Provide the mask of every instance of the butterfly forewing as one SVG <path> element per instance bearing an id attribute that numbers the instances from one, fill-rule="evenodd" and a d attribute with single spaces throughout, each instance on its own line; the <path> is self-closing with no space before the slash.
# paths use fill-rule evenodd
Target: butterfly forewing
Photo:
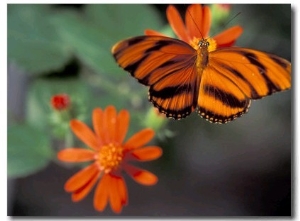
<path id="1" fill-rule="evenodd" d="M 271 94 L 277 91 L 281 91 L 290 88 L 291 84 L 291 63 L 282 58 L 256 50 L 236 47 L 231 47 L 217 50 L 211 53 L 210 54 L 210 65 L 221 72 L 237 85 L 249 99 L 258 99 Z"/>
<path id="2" fill-rule="evenodd" d="M 150 86 L 149 91 L 149 100 L 163 113 L 168 117 L 179 119 L 189 115 L 195 108 L 197 104 L 198 88 L 196 68 L 195 69 L 196 51 L 190 46 L 182 41 L 161 36 L 139 36 L 122 41 L 118 43 L 113 47 L 112 52 L 119 65 L 126 70 L 141 83 L 145 85 Z"/>

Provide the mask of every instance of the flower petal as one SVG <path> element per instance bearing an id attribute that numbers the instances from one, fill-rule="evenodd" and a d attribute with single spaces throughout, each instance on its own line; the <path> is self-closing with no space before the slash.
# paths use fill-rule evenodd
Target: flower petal
<path id="1" fill-rule="evenodd" d="M 101 179 L 95 191 L 94 200 L 94 208 L 99 211 L 103 211 L 104 210 L 106 206 L 108 201 L 108 197 L 110 182 L 110 177 L 108 174 L 104 174 Z"/>
<path id="2" fill-rule="evenodd" d="M 191 39 L 189 37 L 185 28 L 185 26 L 179 13 L 175 7 L 171 5 L 169 6 L 168 6 L 166 14 L 167 14 L 167 18 L 174 32 L 179 38 L 180 39 L 188 43 Z"/>
<path id="3" fill-rule="evenodd" d="M 73 192 L 72 196 L 72 200 L 73 202 L 77 202 L 83 199 L 91 190 L 93 186 L 94 186 L 98 179 L 101 172 L 102 171 L 98 171 L 98 173 L 94 176 L 93 176 L 91 180 L 90 180 L 83 186 L 74 192 Z"/>
<path id="4" fill-rule="evenodd" d="M 121 110 L 118 115 L 117 118 L 116 130 L 116 134 L 115 141 L 119 143 L 120 144 L 124 141 L 126 134 L 128 130 L 129 123 L 130 117 L 129 112 L 126 110 Z"/>
<path id="5" fill-rule="evenodd" d="M 154 160 L 158 158 L 162 155 L 162 149 L 160 147 L 156 146 L 149 146 L 147 147 L 141 148 L 133 150 L 131 153 L 134 158 L 140 161 L 147 161 Z"/>
<path id="6" fill-rule="evenodd" d="M 82 122 L 78 120 L 71 120 L 70 125 L 72 130 L 78 138 L 84 142 L 87 145 L 92 148 L 96 150 L 99 148 L 99 144 L 95 135 L 90 129 L 87 125 Z"/>
<path id="7" fill-rule="evenodd" d="M 206 37 L 205 36 L 204 32 L 203 34 L 203 29 L 202 24 L 203 26 L 202 15 L 202 6 L 198 4 L 193 4 L 195 5 L 191 5 L 187 8 L 185 16 L 186 28 L 191 39 L 193 39 L 193 37 L 202 38 Z"/>
<path id="8" fill-rule="evenodd" d="M 128 202 L 128 198 L 127 189 L 125 181 L 123 177 L 119 177 L 117 181 L 117 186 L 119 194 L 120 194 L 121 202 L 122 205 L 126 205 Z"/>
<path id="9" fill-rule="evenodd" d="M 124 165 L 124 170 L 138 183 L 139 183 L 143 185 L 153 185 L 157 183 L 158 179 L 154 174 L 150 172 L 139 168 L 131 165 L 126 164 L 128 165 Z"/>
<path id="10" fill-rule="evenodd" d="M 107 134 L 106 141 L 109 143 L 113 142 L 115 139 L 116 128 L 117 116 L 116 110 L 114 106 L 110 105 L 105 109 L 104 114 L 105 129 L 107 130 Z"/>
<path id="11" fill-rule="evenodd" d="M 127 141 L 124 145 L 124 149 L 129 150 L 141 147 L 143 146 L 150 141 L 153 137 L 155 133 L 153 129 L 148 128 L 140 131 L 127 140 Z"/>
<path id="12" fill-rule="evenodd" d="M 104 144 L 104 140 L 103 135 L 104 134 L 103 127 L 104 116 L 103 112 L 101 108 L 96 108 L 93 110 L 92 119 L 93 123 L 93 127 L 97 136 L 99 144 L 99 147 L 103 145 Z"/>
<path id="13" fill-rule="evenodd" d="M 145 35 L 150 36 L 167 36 L 163 34 L 154 30 L 150 29 L 146 29 L 144 32 Z"/>
<path id="14" fill-rule="evenodd" d="M 216 41 L 217 45 L 218 48 L 226 46 L 230 46 L 229 43 L 234 43 L 237 38 L 241 35 L 243 31 L 242 27 L 238 26 L 234 26 L 230 28 L 213 37 L 214 40 Z"/>
<path id="15" fill-rule="evenodd" d="M 208 36 L 211 25 L 211 16 L 212 18 L 210 8 L 207 6 L 203 6 L 202 9 L 202 21 L 201 28 L 202 28 L 201 30 L 204 37 L 207 37 Z"/>
<path id="16" fill-rule="evenodd" d="M 64 189 L 65 187 L 65 191 L 70 192 L 76 191 L 77 190 L 86 184 L 90 180 L 95 176 L 97 175 L 99 170 L 97 165 L 94 163 L 81 170 L 74 175 L 70 178 L 68 180 L 65 184 Z"/>
<path id="17" fill-rule="evenodd" d="M 69 148 L 59 151 L 57 154 L 57 158 L 62 161 L 69 162 L 82 162 L 94 160 L 94 158 L 95 152 L 91 150 L 79 148 Z"/>
<path id="18" fill-rule="evenodd" d="M 109 197 L 111 208 L 115 213 L 120 213 L 122 209 L 122 201 L 121 196 L 119 192 L 118 185 L 118 180 L 119 178 L 110 174 L 110 180 L 109 193 Z"/>

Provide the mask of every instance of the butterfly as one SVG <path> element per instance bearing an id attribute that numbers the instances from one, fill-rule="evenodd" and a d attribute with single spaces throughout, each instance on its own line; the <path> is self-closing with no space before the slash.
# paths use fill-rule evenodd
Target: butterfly
<path id="1" fill-rule="evenodd" d="M 275 55 L 249 48 L 235 47 L 226 47 L 210 49 L 215 42 L 210 38 L 199 38 L 194 46 L 185 41 L 156 34 L 133 37 L 116 43 L 112 48 L 112 53 L 116 61 L 123 69 L 127 71 L 143 85 L 149 86 L 149 99 L 158 110 L 169 118 L 180 119 L 184 118 L 195 111 L 202 117 L 213 123 L 226 123 L 235 119 L 248 111 L 252 99 L 259 99 L 276 92 L 285 90 L 291 88 L 291 63 L 285 59 Z"/>

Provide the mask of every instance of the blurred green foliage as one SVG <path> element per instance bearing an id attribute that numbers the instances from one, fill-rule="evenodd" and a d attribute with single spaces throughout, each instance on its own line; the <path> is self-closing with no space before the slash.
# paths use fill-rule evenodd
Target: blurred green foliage
<path id="1" fill-rule="evenodd" d="M 47 135 L 38 129 L 27 125 L 13 125 L 8 128 L 8 139 L 7 162 L 7 173 L 9 177 L 15 177 L 26 176 L 39 170 L 45 167 L 54 155 L 54 152 L 50 145 Z"/>
<path id="2" fill-rule="evenodd" d="M 18 66 L 29 76 L 33 76 L 26 92 L 25 117 L 20 123 L 15 119 L 9 119 L 9 125 L 13 125 L 8 129 L 8 177 L 19 177 L 26 176 L 39 170 L 49 163 L 55 156 L 50 146 L 53 140 L 66 136 L 66 140 L 61 139 L 67 145 L 69 138 L 69 120 L 73 118 L 79 119 L 85 122 L 91 122 L 92 109 L 96 107 L 104 108 L 110 104 L 115 105 L 119 110 L 123 108 L 136 108 L 136 115 L 131 115 L 131 123 L 129 135 L 143 127 L 141 121 L 147 113 L 148 106 L 144 104 L 148 101 L 141 101 L 140 96 L 146 96 L 146 90 L 132 89 L 133 80 L 128 78 L 128 74 L 117 65 L 111 53 L 111 48 L 116 42 L 129 37 L 143 34 L 145 28 L 159 29 L 162 25 L 161 17 L 151 5 L 87 5 L 81 8 L 63 7 L 57 5 L 9 4 L 8 9 L 8 60 Z M 53 110 L 50 105 L 50 100 L 52 96 L 59 93 L 67 93 L 71 99 L 71 109 L 68 116 Z M 65 67 L 74 60 L 80 64 L 79 70 L 74 69 L 74 73 L 66 73 Z"/>
<path id="3" fill-rule="evenodd" d="M 145 28 L 145 22 L 151 27 L 158 28 L 160 23 L 159 17 L 151 7 L 143 5 L 87 5 L 81 13 L 79 13 L 73 10 L 67 10 L 59 12 L 59 14 L 52 18 L 51 22 L 55 25 L 66 45 L 68 45 L 79 59 L 87 65 L 95 70 L 99 74 L 105 74 L 110 75 L 107 77 L 117 77 L 124 76 L 124 72 L 117 66 L 111 54 L 111 48 L 116 42 L 129 37 L 137 35 L 142 35 Z M 136 23 L 133 23 L 134 20 L 140 21 Z M 134 19 L 129 19 L 131 15 Z"/>
<path id="4" fill-rule="evenodd" d="M 71 57 L 74 55 L 91 68 L 100 74 L 109 74 L 109 77 L 119 76 L 117 74 L 124 73 L 116 64 L 111 54 L 111 47 L 118 41 L 122 39 L 137 35 L 142 35 L 145 28 L 145 22 L 150 28 L 158 29 L 161 25 L 161 19 L 153 8 L 148 5 L 88 5 L 81 10 L 59 8 L 49 5 L 8 5 L 8 57 L 10 61 L 15 61 L 26 70 L 28 74 L 42 74 L 61 69 Z M 135 24 L 131 21 L 140 21 Z M 134 19 L 129 19 L 131 15 Z"/>
<path id="5" fill-rule="evenodd" d="M 61 69 L 71 57 L 71 49 L 64 43 L 57 30 L 50 22 L 51 17 L 53 17 L 53 11 L 49 5 L 22 5 L 12 4 L 8 6 L 8 57 L 9 61 L 14 61 L 19 65 L 26 70 L 28 74 L 32 74 L 39 75 L 45 72 L 47 72 Z"/>

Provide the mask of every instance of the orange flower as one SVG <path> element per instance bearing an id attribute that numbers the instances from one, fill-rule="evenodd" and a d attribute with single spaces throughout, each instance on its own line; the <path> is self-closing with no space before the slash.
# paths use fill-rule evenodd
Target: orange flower
<path id="1" fill-rule="evenodd" d="M 120 213 L 123 206 L 127 204 L 128 199 L 125 181 L 121 173 L 124 170 L 128 174 L 137 182 L 143 185 L 153 185 L 157 183 L 158 179 L 155 175 L 150 172 L 129 164 L 129 161 L 149 161 L 159 158 L 162 154 L 161 148 L 156 146 L 149 146 L 143 147 L 154 137 L 154 131 L 151 129 L 143 129 L 124 142 L 125 137 L 129 126 L 129 112 L 126 110 L 121 110 L 118 114 L 114 106 L 109 106 L 104 110 L 97 108 L 94 109 L 92 117 L 94 132 L 85 124 L 78 120 L 71 120 L 70 125 L 72 130 L 76 135 L 81 140 L 91 148 L 89 149 L 72 147 L 58 152 L 58 159 L 67 162 L 82 162 L 91 161 L 91 164 L 74 175 L 64 184 L 65 191 L 72 193 L 72 201 L 75 202 L 79 201 L 87 195 L 99 179 L 101 179 L 96 188 L 94 198 L 94 208 L 99 211 L 103 211 L 109 200 L 112 210 L 116 213 Z"/>
<path id="2" fill-rule="evenodd" d="M 198 43 L 200 39 L 208 38 L 208 36 L 211 24 L 211 12 L 209 6 L 194 5 L 190 5 L 187 9 L 185 16 L 185 25 L 179 13 L 174 6 L 170 5 L 167 9 L 167 18 L 174 32 L 181 40 L 186 42 L 194 47 Z M 212 38 L 216 44 L 215 48 L 225 47 L 233 45 L 238 37 L 242 34 L 243 29 L 239 26 L 234 26 L 230 28 L 213 37 Z M 145 32 L 146 35 L 159 35 L 164 36 L 164 35 L 156 31 L 148 29 Z"/>

